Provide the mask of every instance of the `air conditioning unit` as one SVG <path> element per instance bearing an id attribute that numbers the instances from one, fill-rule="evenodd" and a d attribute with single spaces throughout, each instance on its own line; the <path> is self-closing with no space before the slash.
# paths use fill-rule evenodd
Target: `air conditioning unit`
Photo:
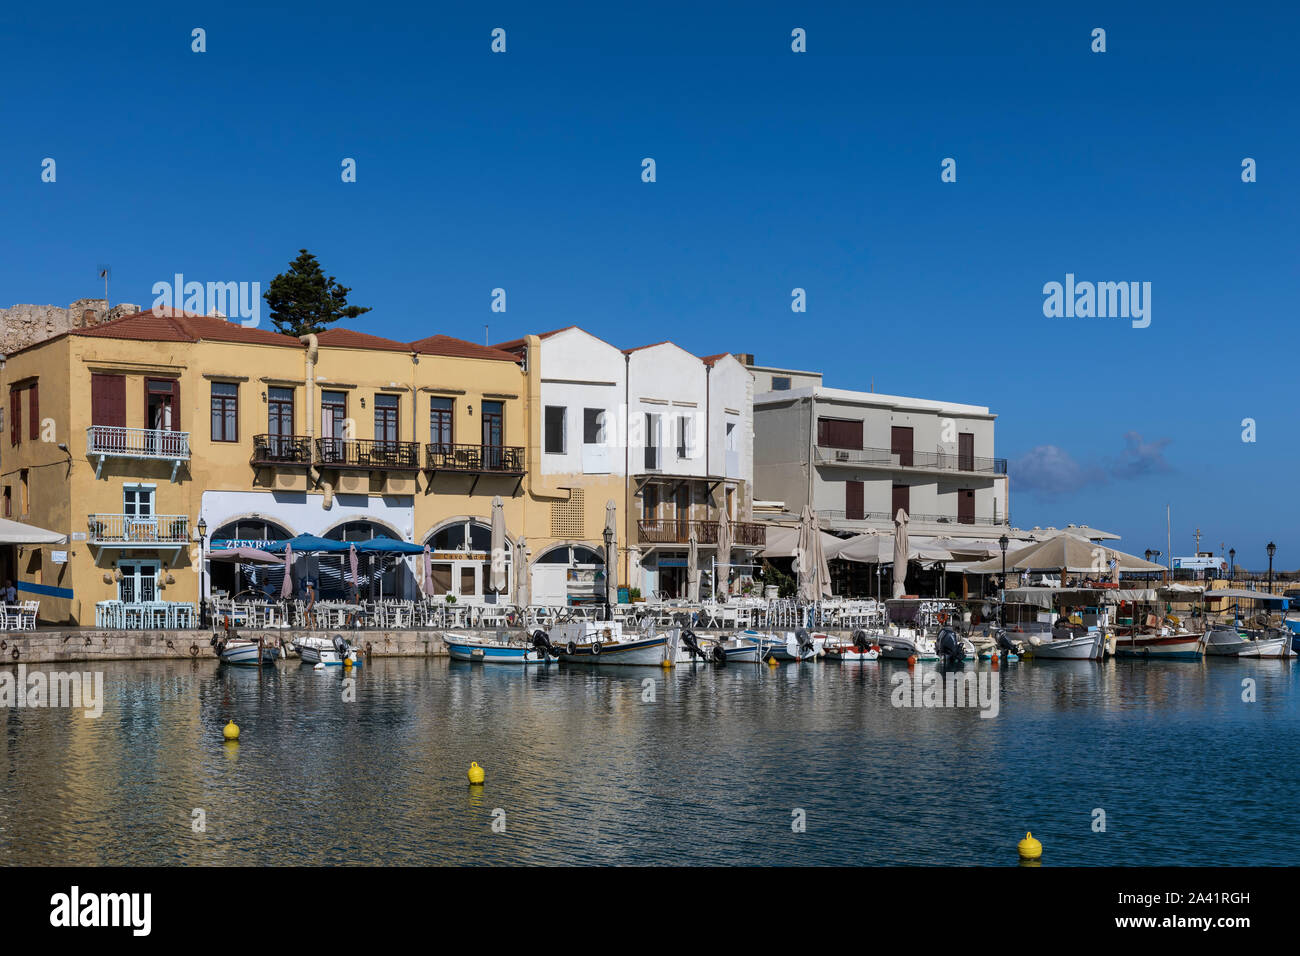
<path id="1" fill-rule="evenodd" d="M 846 450 L 835 450 L 835 460 L 840 461 L 844 461 L 846 462 L 850 460 L 850 453 Z"/>

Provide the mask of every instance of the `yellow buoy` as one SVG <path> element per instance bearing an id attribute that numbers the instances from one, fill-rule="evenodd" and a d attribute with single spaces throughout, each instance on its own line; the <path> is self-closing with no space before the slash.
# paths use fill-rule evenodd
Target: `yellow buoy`
<path id="1" fill-rule="evenodd" d="M 774 656 L 768 658 L 769 667 L 775 668 L 778 664 L 777 660 Z"/>
<path id="2" fill-rule="evenodd" d="M 485 777 L 485 772 L 483 768 L 479 766 L 476 762 L 472 762 L 468 772 L 468 779 L 471 784 L 483 784 Z"/>
<path id="3" fill-rule="evenodd" d="M 661 666 L 666 669 L 672 667 L 674 662 L 670 658 L 666 658 L 661 662 Z"/>
<path id="4" fill-rule="evenodd" d="M 224 739 L 230 741 L 237 740 L 240 734 L 240 728 L 231 719 L 224 728 L 223 733 Z"/>
<path id="5" fill-rule="evenodd" d="M 353 665 L 353 661 L 348 657 L 343 658 L 343 665 L 344 669 L 350 669 Z"/>
<path id="6" fill-rule="evenodd" d="M 1042 846 L 1040 841 L 1032 837 L 1031 833 L 1027 832 L 1025 838 L 1018 843 L 1017 847 L 1020 858 L 1027 860 L 1036 860 L 1040 858 L 1042 854 Z"/>

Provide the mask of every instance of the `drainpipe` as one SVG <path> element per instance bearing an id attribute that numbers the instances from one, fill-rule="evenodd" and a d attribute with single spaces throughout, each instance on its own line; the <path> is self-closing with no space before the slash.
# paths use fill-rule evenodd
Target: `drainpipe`
<path id="1" fill-rule="evenodd" d="M 624 449 L 625 453 L 624 474 L 625 489 L 624 498 L 624 522 L 625 526 L 624 539 L 626 543 L 628 558 L 624 580 L 631 581 L 631 555 L 630 516 L 632 509 L 630 490 L 630 437 L 632 412 L 630 406 L 630 353 L 624 353 L 625 364 L 624 439 Z M 638 553 L 640 543 L 638 539 Z"/>
<path id="2" fill-rule="evenodd" d="M 319 348 L 317 335 L 308 333 L 298 338 L 306 346 L 305 359 L 305 372 L 306 430 L 310 448 L 314 461 L 315 421 L 315 373 Z M 332 507 L 334 488 L 333 483 L 324 480 L 321 473 L 313 463 L 309 468 L 309 478 L 323 489 L 322 509 L 328 510 Z"/>

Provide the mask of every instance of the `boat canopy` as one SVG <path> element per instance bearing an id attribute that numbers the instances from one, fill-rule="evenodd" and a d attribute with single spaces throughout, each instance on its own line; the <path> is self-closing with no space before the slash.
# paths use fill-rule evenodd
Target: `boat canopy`
<path id="1" fill-rule="evenodd" d="M 1046 609 L 1065 604 L 1086 605 L 1117 604 L 1123 602 L 1154 602 L 1158 599 L 1156 590 L 1147 588 L 1067 588 L 1045 587 L 1006 588 L 1005 595 L 1008 602 L 1030 604 Z"/>
<path id="2" fill-rule="evenodd" d="M 1227 599 L 1250 600 L 1265 602 L 1280 602 L 1282 607 L 1287 607 L 1288 599 L 1281 595 L 1272 595 L 1267 593 L 1238 588 L 1229 588 L 1210 591 L 1206 591 L 1204 596 L 1208 599 Z"/>

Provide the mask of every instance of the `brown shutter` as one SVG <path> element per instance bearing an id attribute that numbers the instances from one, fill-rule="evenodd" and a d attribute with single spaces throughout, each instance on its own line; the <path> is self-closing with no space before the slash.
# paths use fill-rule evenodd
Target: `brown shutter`
<path id="1" fill-rule="evenodd" d="M 903 467 L 911 467 L 913 463 L 913 428 L 904 426 L 891 426 L 891 454 L 899 456 L 899 465 Z"/>
<path id="2" fill-rule="evenodd" d="M 10 439 L 11 445 L 18 445 L 21 440 L 21 390 L 11 388 L 10 395 Z"/>
<path id="3" fill-rule="evenodd" d="M 846 481 L 845 488 L 846 518 L 850 520 L 860 520 L 864 518 L 864 485 L 862 481 Z"/>
<path id="4" fill-rule="evenodd" d="M 894 485 L 892 491 L 892 511 L 890 517 L 891 519 L 895 517 L 900 509 L 906 512 L 911 518 L 910 499 L 910 487 L 906 485 Z"/>
<path id="5" fill-rule="evenodd" d="M 113 427 L 125 427 L 125 410 L 126 400 L 125 377 L 120 375 L 92 374 L 91 387 L 92 424 Z"/>
<path id="6" fill-rule="evenodd" d="M 29 438 L 34 441 L 40 438 L 39 392 L 39 387 L 38 383 L 34 383 L 30 388 L 29 409 Z"/>
<path id="7" fill-rule="evenodd" d="M 973 489 L 958 489 L 958 513 L 957 518 L 959 524 L 975 524 L 975 494 Z"/>
<path id="8" fill-rule="evenodd" d="M 959 459 L 958 466 L 960 470 L 969 471 L 974 471 L 974 433 L 958 433 L 958 455 Z"/>

